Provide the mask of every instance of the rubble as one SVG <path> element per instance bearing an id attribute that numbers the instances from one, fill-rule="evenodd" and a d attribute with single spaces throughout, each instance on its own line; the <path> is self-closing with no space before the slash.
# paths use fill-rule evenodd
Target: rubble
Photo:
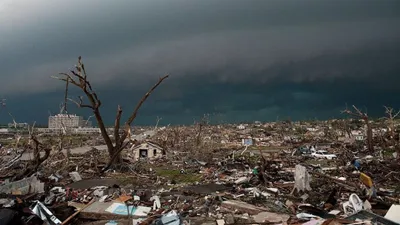
<path id="1" fill-rule="evenodd" d="M 367 157 L 371 153 L 360 150 L 351 150 L 341 144 L 326 150 L 338 156 L 331 159 L 313 157 L 305 147 L 295 151 L 293 143 L 285 145 L 283 140 L 278 150 L 263 146 L 239 146 L 201 150 L 216 140 L 204 138 L 198 146 L 175 140 L 175 147 L 159 144 L 156 153 L 161 152 L 160 147 L 169 149 L 168 153 L 159 157 L 140 158 L 128 150 L 124 152 L 120 166 L 101 172 L 101 168 L 107 164 L 107 152 L 93 148 L 87 152 L 71 154 L 68 158 L 65 154 L 53 153 L 41 166 L 34 176 L 12 182 L 8 182 L 10 171 L 24 165 L 20 160 L 2 170 L 4 177 L 0 186 L 2 211 L 0 211 L 0 218 L 26 218 L 20 215 L 24 208 L 30 210 L 29 218 L 49 224 L 130 224 L 151 225 L 214 224 L 223 225 L 244 224 L 399 224 L 400 182 L 398 169 L 400 163 L 392 155 Z M 212 127 L 204 130 L 203 137 L 222 132 L 221 136 L 228 140 L 232 130 L 225 128 L 216 129 Z M 172 130 L 164 129 L 160 133 L 153 135 L 153 141 L 170 139 L 164 135 Z M 236 131 L 238 145 L 251 142 L 239 141 L 248 128 Z M 192 126 L 187 134 L 181 135 L 189 140 L 194 137 L 190 132 L 197 130 Z"/>
<path id="2" fill-rule="evenodd" d="M 221 207 L 226 208 L 229 212 L 229 210 L 236 211 L 242 213 L 246 213 L 250 215 L 255 215 L 268 210 L 267 208 L 257 207 L 253 205 L 244 202 L 233 200 L 229 200 L 227 201 L 223 201 L 221 205 Z"/>
<path id="3" fill-rule="evenodd" d="M 13 182 L 6 182 L 1 185 L 0 186 L 0 193 L 10 194 L 17 195 L 25 195 L 35 193 L 43 193 L 44 191 L 44 183 L 40 182 L 35 175 L 32 177 Z"/>

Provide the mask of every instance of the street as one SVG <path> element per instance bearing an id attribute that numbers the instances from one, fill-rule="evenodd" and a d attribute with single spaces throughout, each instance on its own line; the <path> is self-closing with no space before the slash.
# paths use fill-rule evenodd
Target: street
<path id="1" fill-rule="evenodd" d="M 95 148 L 97 148 L 99 150 L 107 150 L 107 146 L 105 145 L 100 145 L 98 146 L 89 146 L 79 147 L 71 149 L 71 153 L 74 154 L 82 154 L 87 152 L 94 147 Z M 33 158 L 33 153 L 31 152 L 27 153 L 24 153 L 21 158 L 21 160 L 32 160 Z M 65 154 L 66 154 L 66 150 L 65 148 L 62 152 Z M 43 153 L 45 152 L 41 152 L 41 155 L 45 154 Z"/>

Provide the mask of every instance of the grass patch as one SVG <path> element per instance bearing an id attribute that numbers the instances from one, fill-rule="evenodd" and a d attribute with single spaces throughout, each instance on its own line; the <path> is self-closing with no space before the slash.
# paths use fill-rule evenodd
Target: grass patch
<path id="1" fill-rule="evenodd" d="M 393 153 L 397 152 L 396 151 L 396 149 L 385 149 L 382 153 L 384 157 L 393 158 Z"/>
<path id="2" fill-rule="evenodd" d="M 171 181 L 173 181 L 177 183 L 193 183 L 197 182 L 201 180 L 201 175 L 196 173 L 194 173 L 187 171 L 186 173 L 182 174 L 181 174 L 179 170 L 175 170 L 158 168 L 156 170 L 156 175 L 162 177 L 166 178 Z"/>
<path id="3" fill-rule="evenodd" d="M 134 185 L 139 185 L 141 183 L 140 180 L 139 181 L 137 177 L 129 176 L 120 175 L 112 177 L 117 180 L 118 180 L 118 183 L 123 186 L 128 185 L 130 184 L 136 186 Z"/>

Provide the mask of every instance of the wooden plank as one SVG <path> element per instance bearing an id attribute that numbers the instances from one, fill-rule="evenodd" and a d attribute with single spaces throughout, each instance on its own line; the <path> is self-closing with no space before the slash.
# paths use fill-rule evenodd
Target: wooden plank
<path id="1" fill-rule="evenodd" d="M 66 224 L 77 215 L 83 210 L 89 206 L 96 201 L 95 200 L 94 198 L 92 201 L 88 203 L 88 204 L 80 209 L 69 217 L 63 222 L 62 223 L 61 225 L 65 225 Z"/>
<path id="2" fill-rule="evenodd" d="M 82 212 L 79 214 L 79 218 L 93 220 L 115 220 L 128 219 L 128 215 L 119 215 L 106 212 L 102 213 L 92 212 Z"/>

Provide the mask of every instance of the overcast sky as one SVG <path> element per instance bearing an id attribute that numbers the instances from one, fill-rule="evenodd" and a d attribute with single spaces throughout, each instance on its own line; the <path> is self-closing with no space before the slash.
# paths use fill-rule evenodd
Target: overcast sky
<path id="1" fill-rule="evenodd" d="M 171 76 L 154 95 L 143 110 L 139 122 L 152 124 L 157 115 L 163 117 L 165 123 L 189 122 L 203 113 L 210 113 L 225 121 L 250 120 L 272 120 L 279 116 L 300 119 L 318 117 L 323 118 L 340 116 L 339 110 L 347 103 L 359 105 L 377 114 L 383 113 L 382 104 L 389 104 L 400 107 L 396 97 L 400 92 L 396 82 L 400 80 L 400 1 L 396 0 L 245 0 L 80 0 L 0 0 L 0 98 L 7 98 L 7 107 L 23 120 L 45 122 L 49 113 L 57 113 L 63 94 L 62 83 L 49 77 L 60 72 L 66 72 L 75 65 L 78 56 L 82 55 L 90 78 L 96 86 L 101 97 L 105 102 L 103 110 L 108 121 L 112 121 L 116 106 L 119 102 L 128 111 L 144 91 L 161 76 L 167 73 Z M 7 122 L 10 118 L 1 110 L 0 122 Z M 70 110 L 87 115 L 91 112 L 76 110 L 72 104 Z"/>

